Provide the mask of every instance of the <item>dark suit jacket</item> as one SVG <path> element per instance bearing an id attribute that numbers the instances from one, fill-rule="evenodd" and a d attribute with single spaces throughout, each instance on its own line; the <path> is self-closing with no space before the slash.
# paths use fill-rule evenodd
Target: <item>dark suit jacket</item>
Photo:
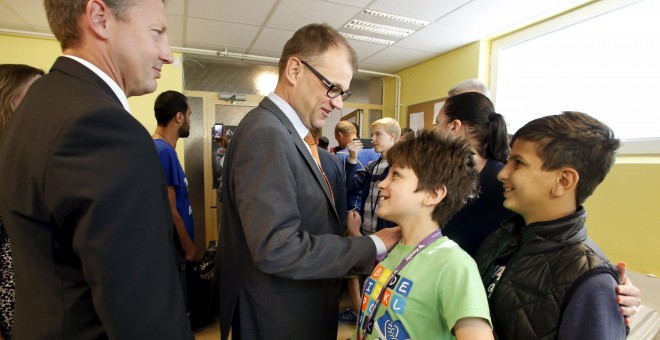
<path id="1" fill-rule="evenodd" d="M 337 156 L 317 146 L 317 148 L 321 165 L 332 188 L 335 207 L 339 217 L 342 229 L 342 233 L 346 231 L 347 206 L 346 183 L 346 178 L 343 164 Z"/>
<path id="2" fill-rule="evenodd" d="M 71 58 L 59 57 L 47 75 L 33 84 L 4 133 L 0 142 L 0 208 L 12 244 L 16 286 L 16 302 L 14 331 L 15 339 L 192 339 L 189 322 L 186 317 L 181 286 L 176 268 L 172 237 L 173 227 L 162 170 L 153 142 L 145 128 L 125 110 L 107 84 L 91 71 Z"/>
<path id="3" fill-rule="evenodd" d="M 232 336 L 247 339 L 336 339 L 339 288 L 337 279 L 350 271 L 367 274 L 373 267 L 376 253 L 374 242 L 368 238 L 343 238 L 340 221 L 323 178 L 306 145 L 282 111 L 270 99 L 265 98 L 258 107 L 247 114 L 235 131 L 225 159 L 222 192 L 223 218 L 220 233 L 220 244 L 218 252 L 221 338 L 226 340 L 229 329 L 233 326 Z"/>

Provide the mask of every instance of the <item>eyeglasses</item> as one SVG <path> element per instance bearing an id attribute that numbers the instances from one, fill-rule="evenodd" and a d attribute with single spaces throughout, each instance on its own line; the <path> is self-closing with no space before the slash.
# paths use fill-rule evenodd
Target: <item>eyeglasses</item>
<path id="1" fill-rule="evenodd" d="M 332 99 L 341 96 L 342 100 L 345 101 L 350 97 L 351 93 L 347 91 L 343 91 L 340 87 L 332 83 L 306 62 L 302 60 L 299 60 L 306 66 L 322 81 L 324 85 L 328 87 L 327 96 Z"/>

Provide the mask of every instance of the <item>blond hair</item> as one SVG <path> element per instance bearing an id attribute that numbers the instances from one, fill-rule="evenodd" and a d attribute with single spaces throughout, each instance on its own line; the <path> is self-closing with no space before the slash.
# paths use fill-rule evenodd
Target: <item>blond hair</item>
<path id="1" fill-rule="evenodd" d="M 387 118 L 382 118 L 375 121 L 371 124 L 371 126 L 372 130 L 374 126 L 378 125 L 383 126 L 386 132 L 395 136 L 395 142 L 398 141 L 401 135 L 401 129 L 400 125 L 396 120 L 392 118 L 386 117 Z"/>

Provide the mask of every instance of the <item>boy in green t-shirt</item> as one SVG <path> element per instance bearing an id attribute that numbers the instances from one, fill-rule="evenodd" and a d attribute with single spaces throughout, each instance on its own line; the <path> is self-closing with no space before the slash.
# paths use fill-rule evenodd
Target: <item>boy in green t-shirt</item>
<path id="1" fill-rule="evenodd" d="M 391 166 L 389 174 L 378 186 L 380 193 L 378 216 L 401 225 L 402 239 L 365 281 L 356 339 L 493 339 L 487 300 L 475 262 L 456 243 L 441 235 L 440 229 L 468 198 L 477 193 L 478 177 L 469 145 L 466 141 L 442 135 L 435 131 L 428 130 L 422 132 L 419 137 L 395 144 L 388 152 L 388 160 Z"/>

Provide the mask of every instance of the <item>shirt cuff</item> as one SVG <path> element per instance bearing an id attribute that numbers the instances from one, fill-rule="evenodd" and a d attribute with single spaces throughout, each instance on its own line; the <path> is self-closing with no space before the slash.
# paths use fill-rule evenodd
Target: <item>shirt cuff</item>
<path id="1" fill-rule="evenodd" d="M 377 253 L 377 257 L 381 258 L 380 257 L 387 254 L 387 249 L 383 241 L 377 236 L 372 234 L 373 235 L 369 235 L 369 236 L 373 241 L 376 247 Z"/>

